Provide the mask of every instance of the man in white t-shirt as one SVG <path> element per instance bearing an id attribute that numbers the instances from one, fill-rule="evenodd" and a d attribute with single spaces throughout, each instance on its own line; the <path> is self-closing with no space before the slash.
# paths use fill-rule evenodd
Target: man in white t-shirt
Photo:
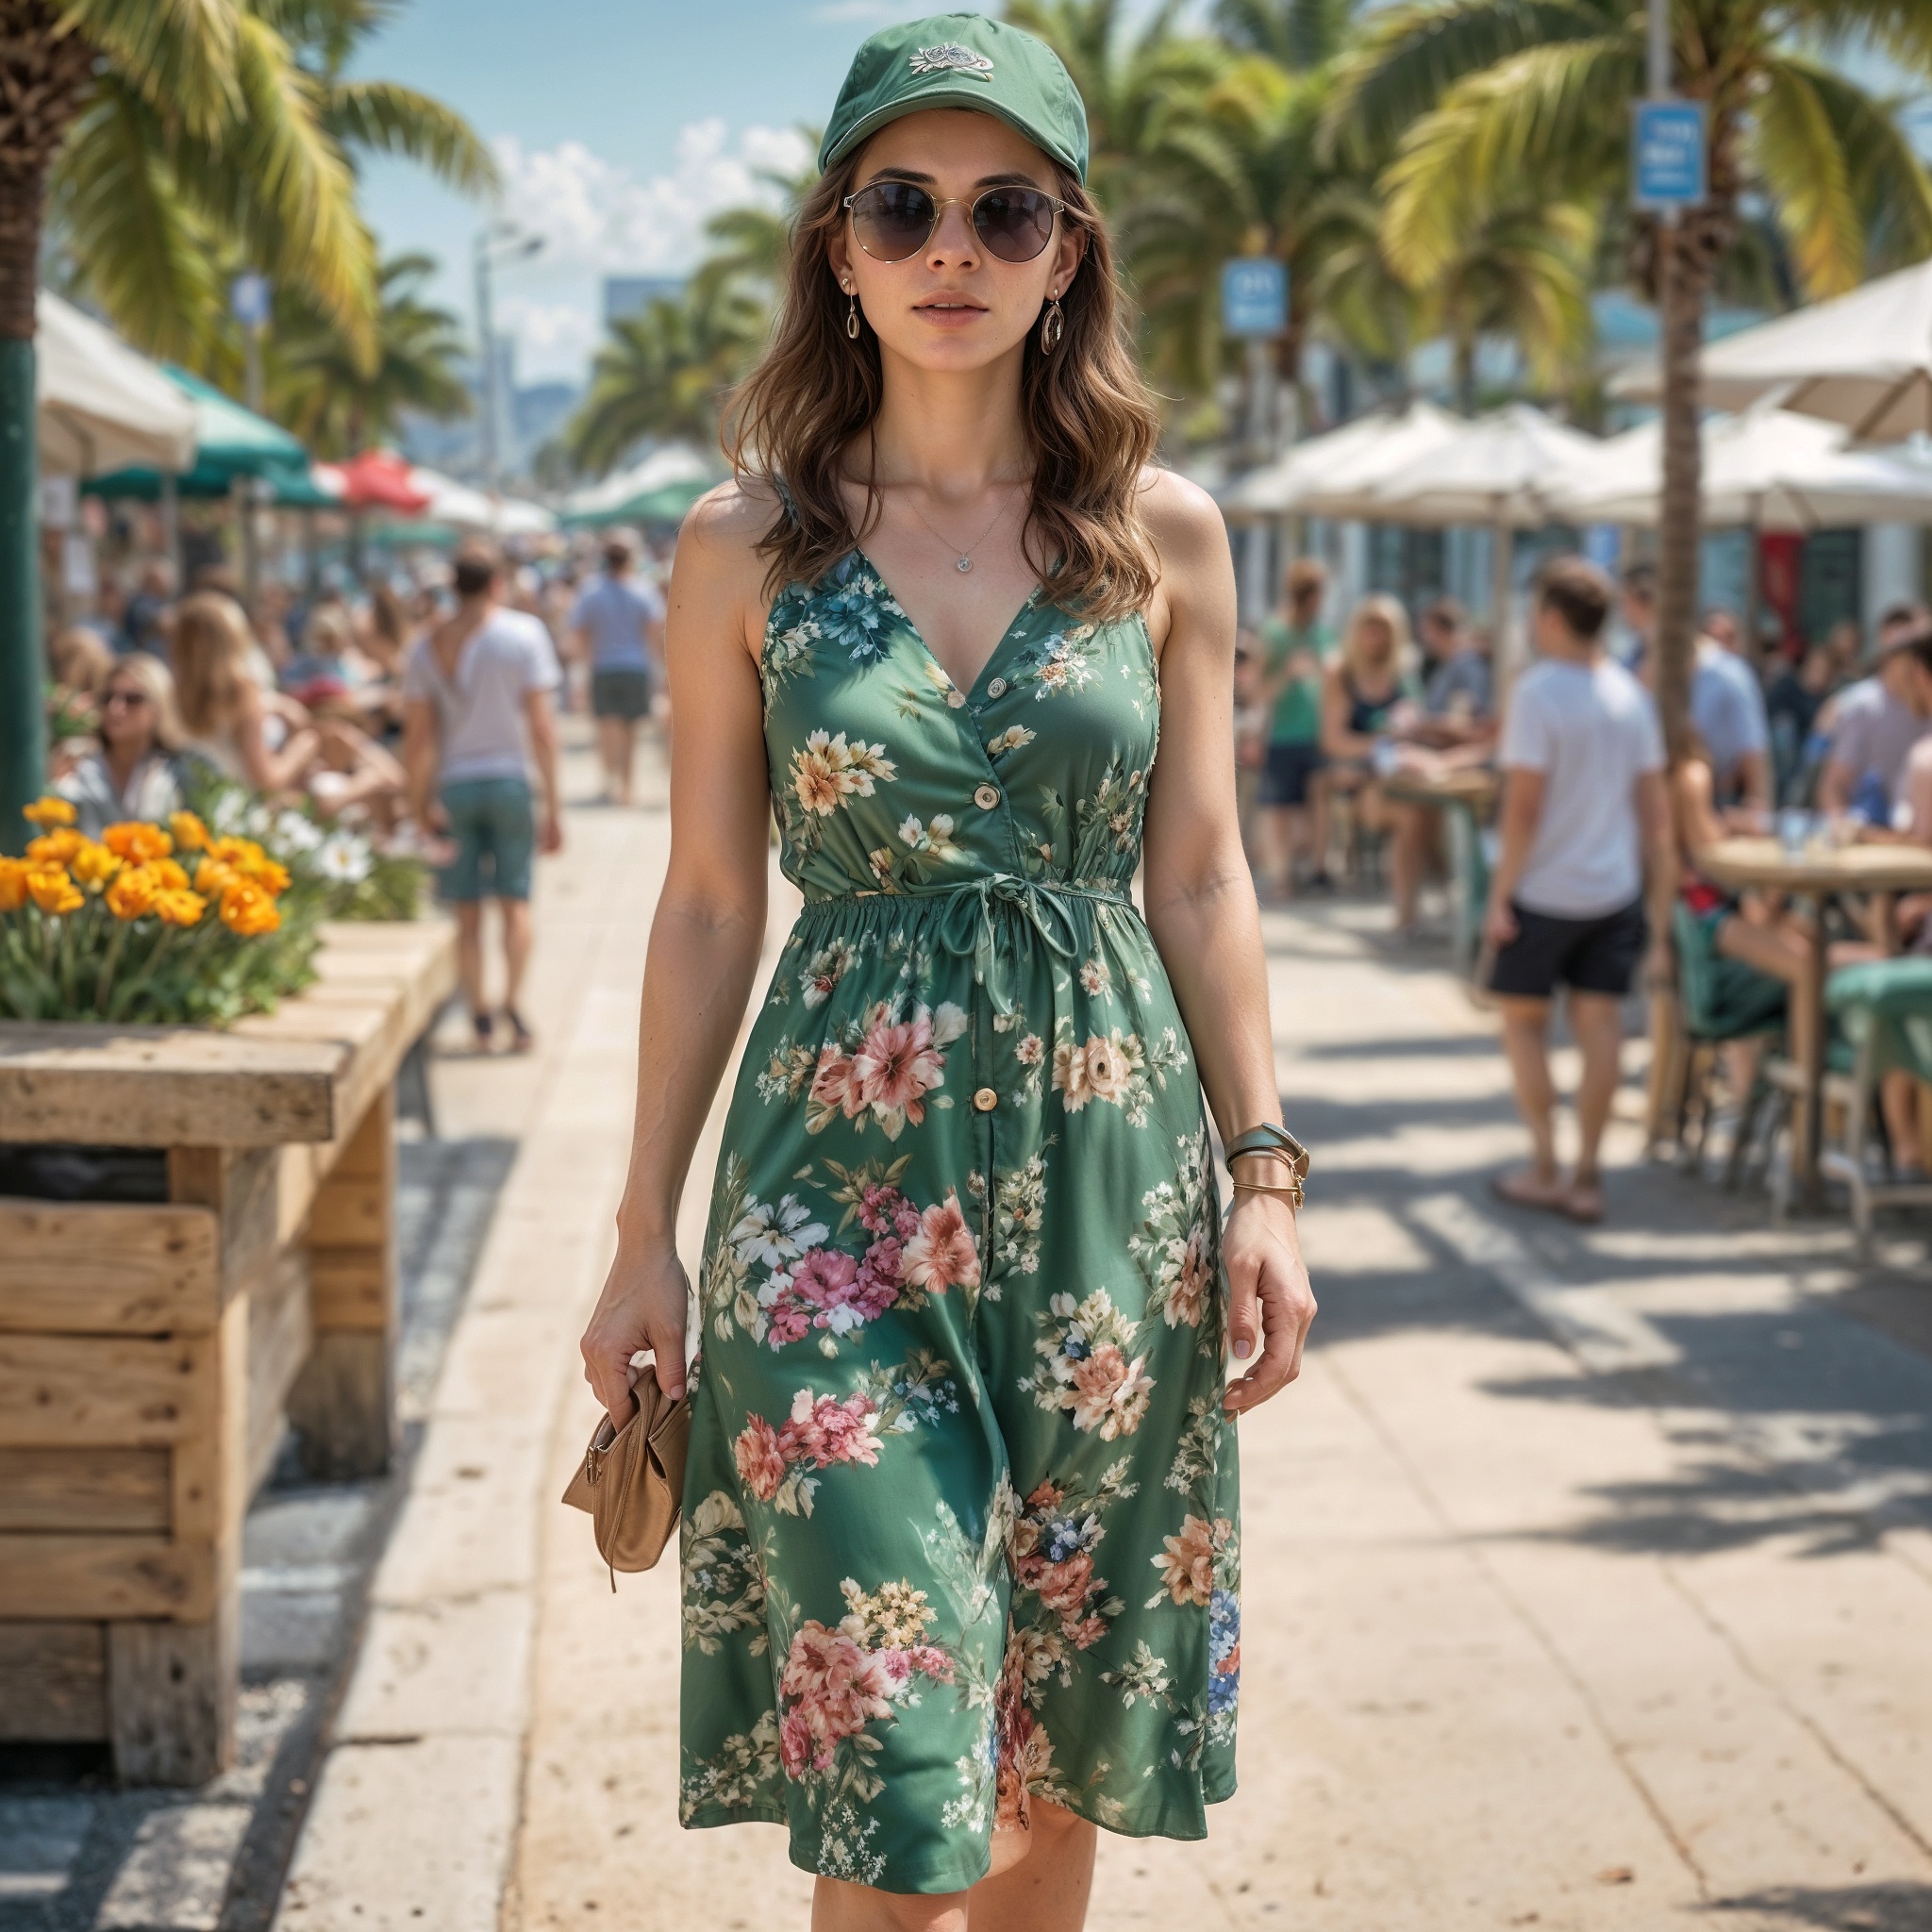
<path id="1" fill-rule="evenodd" d="M 504 1011 L 513 1050 L 525 1051 L 533 1040 L 517 1003 L 533 939 L 529 907 L 534 852 L 555 853 L 562 843 L 552 693 L 561 679 L 549 634 L 539 619 L 498 604 L 502 559 L 489 544 L 465 543 L 454 558 L 455 613 L 415 642 L 404 664 L 405 757 L 416 823 L 446 835 L 452 848 L 440 871 L 439 891 L 458 911 L 458 969 L 479 1051 L 490 1051 L 494 1027 L 485 995 L 482 924 L 484 900 L 496 899 L 502 909 L 506 975 Z"/>
<path id="2" fill-rule="evenodd" d="M 1539 584 L 1534 634 L 1541 660 L 1519 680 L 1511 695 L 1497 758 L 1504 774 L 1501 855 L 1493 875 L 1485 930 L 1496 951 L 1489 983 L 1498 999 L 1518 1104 L 1533 1139 L 1533 1164 L 1496 1182 L 1503 1199 L 1595 1222 L 1604 1212 L 1597 1155 L 1621 1071 L 1622 1005 L 1651 934 L 1666 935 L 1674 875 L 1660 729 L 1649 692 L 1604 652 L 1602 639 L 1613 594 L 1607 577 L 1581 558 L 1566 557 L 1546 567 Z M 1547 1036 L 1551 1001 L 1558 982 L 1569 988 L 1569 1020 L 1584 1061 L 1577 1096 L 1578 1153 L 1573 1175 L 1563 1180 L 1557 1165 Z M 1645 875 L 1650 885 L 1651 919 L 1645 917 Z"/>

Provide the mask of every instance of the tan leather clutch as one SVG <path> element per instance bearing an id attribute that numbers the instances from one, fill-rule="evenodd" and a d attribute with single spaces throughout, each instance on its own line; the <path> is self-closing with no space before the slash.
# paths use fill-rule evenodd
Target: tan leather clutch
<path id="1" fill-rule="evenodd" d="M 592 1515 L 596 1546 L 610 1571 L 613 1591 L 616 1571 L 641 1572 L 656 1566 L 679 1520 L 691 1423 L 690 1399 L 667 1400 L 647 1369 L 635 1386 L 638 1408 L 622 1428 L 614 1430 L 608 1415 L 603 1417 L 561 1501 Z"/>

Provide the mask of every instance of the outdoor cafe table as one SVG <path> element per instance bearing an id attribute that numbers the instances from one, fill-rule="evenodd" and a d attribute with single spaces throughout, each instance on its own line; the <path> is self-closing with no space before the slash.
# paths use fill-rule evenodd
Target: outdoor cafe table
<path id="1" fill-rule="evenodd" d="M 1379 780 L 1384 796 L 1392 801 L 1442 810 L 1447 826 L 1451 867 L 1455 883 L 1454 944 L 1457 959 L 1467 967 L 1480 947 L 1482 916 L 1488 890 L 1488 868 L 1481 846 L 1482 828 L 1491 817 L 1500 787 L 1500 774 L 1491 766 L 1462 766 L 1434 771 L 1423 767 L 1400 768 Z"/>
<path id="2" fill-rule="evenodd" d="M 1870 930 L 1889 949 L 1892 944 L 1891 901 L 1902 893 L 1932 891 L 1932 850 L 1901 844 L 1863 844 L 1807 849 L 1792 856 L 1776 838 L 1735 837 L 1718 841 L 1696 854 L 1699 872 L 1715 884 L 1735 891 L 1753 889 L 1817 899 L 1821 915 L 1812 921 L 1811 996 L 1818 1006 L 1807 1064 L 1800 1069 L 1805 1085 L 1794 1148 L 1793 1177 L 1801 1204 L 1815 1208 L 1820 1197 L 1818 1157 L 1822 1134 L 1825 1029 L 1822 999 L 1828 968 L 1823 906 L 1826 899 L 1846 894 L 1868 895 L 1876 902 Z"/>

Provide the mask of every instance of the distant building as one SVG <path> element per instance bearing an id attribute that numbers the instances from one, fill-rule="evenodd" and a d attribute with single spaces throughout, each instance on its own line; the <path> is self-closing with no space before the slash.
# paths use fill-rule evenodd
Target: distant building
<path id="1" fill-rule="evenodd" d="M 537 451 L 558 434 L 584 394 L 581 386 L 562 381 L 550 381 L 521 387 L 512 393 L 512 413 L 517 466 L 525 469 Z"/>
<path id="2" fill-rule="evenodd" d="M 603 321 L 607 328 L 621 321 L 631 319 L 641 313 L 653 300 L 662 299 L 675 301 L 681 297 L 685 287 L 685 277 L 673 275 L 607 276 L 603 283 L 602 296 Z"/>

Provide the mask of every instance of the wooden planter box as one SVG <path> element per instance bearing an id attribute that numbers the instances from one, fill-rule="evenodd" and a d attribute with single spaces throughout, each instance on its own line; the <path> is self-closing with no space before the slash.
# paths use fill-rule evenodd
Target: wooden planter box
<path id="1" fill-rule="evenodd" d="M 165 1204 L 63 1203 L 0 1195 L 0 1740 L 108 1740 L 124 1781 L 195 1785 L 231 1762 L 237 1690 L 241 1521 L 288 1418 L 315 1473 L 342 1478 L 380 1474 L 391 1454 L 395 1293 L 393 1084 L 399 1065 L 455 985 L 451 930 L 426 924 L 330 925 L 309 991 L 230 1030 L 0 1024 L 0 1141 L 165 1149 Z"/>

